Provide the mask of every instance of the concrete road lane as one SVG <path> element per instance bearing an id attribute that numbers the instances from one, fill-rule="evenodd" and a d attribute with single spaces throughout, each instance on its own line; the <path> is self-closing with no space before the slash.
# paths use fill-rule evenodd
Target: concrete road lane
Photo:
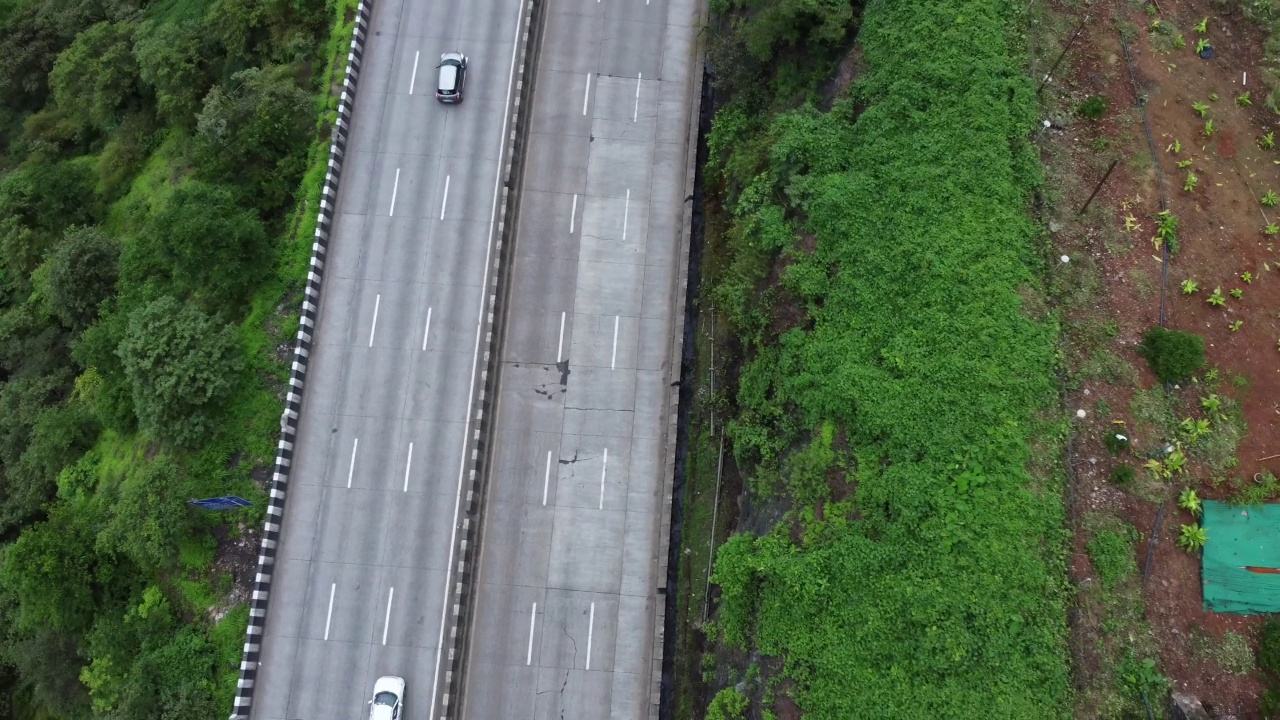
<path id="1" fill-rule="evenodd" d="M 535 83 L 515 248 L 478 579 L 463 702 L 465 720 L 501 718 L 635 720 L 649 717 L 654 678 L 652 645 L 659 586 L 666 580 L 657 577 L 663 471 L 666 447 L 666 402 L 675 302 L 685 185 L 698 0 L 545 0 L 546 20 Z"/>
<path id="2" fill-rule="evenodd" d="M 361 716 L 376 677 L 397 674 L 407 679 L 406 718 L 428 718 L 441 625 L 450 542 L 470 390 L 510 66 L 520 6 L 518 0 L 471 0 L 464 4 L 430 0 L 377 0 L 374 4 L 332 235 L 274 582 L 252 712 L 254 720 L 350 720 Z M 462 50 L 471 59 L 465 98 L 459 106 L 440 105 L 433 97 L 439 54 L 451 50 Z"/>

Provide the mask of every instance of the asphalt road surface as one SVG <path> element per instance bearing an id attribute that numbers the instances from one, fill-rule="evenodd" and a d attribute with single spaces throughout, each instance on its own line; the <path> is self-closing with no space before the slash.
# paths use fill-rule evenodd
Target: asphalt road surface
<path id="1" fill-rule="evenodd" d="M 547 0 L 545 29 L 537 70 L 520 206 L 494 438 L 463 706 L 465 720 L 532 718 L 540 720 L 637 720 L 649 717 L 651 694 L 658 677 L 652 658 L 655 612 L 665 580 L 657 576 L 664 460 L 667 448 L 669 361 L 681 238 L 685 183 L 698 5 L 695 0 Z"/>
<path id="2" fill-rule="evenodd" d="M 685 180 L 697 0 L 547 0 L 521 197 L 481 556 L 463 711 L 468 720 L 645 718 L 655 678 L 652 656 L 661 497 L 668 371 Z M 253 720 L 351 720 L 362 717 L 375 678 L 395 674 L 407 679 L 406 719 L 431 716 L 454 518 L 472 397 L 479 315 L 490 247 L 521 0 L 380 0 L 374 5 L 341 185 L 252 711 Z M 470 58 L 465 100 L 458 106 L 439 105 L 433 97 L 438 55 L 454 49 Z"/>
<path id="3" fill-rule="evenodd" d="M 521 0 L 379 0 L 374 3 L 340 189 L 272 591 L 252 712 L 253 720 L 353 720 L 364 716 L 373 683 L 380 675 L 400 675 L 407 681 L 405 718 L 428 718 L 438 654 L 449 552 L 470 399 L 480 307 L 495 206 L 501 144 Z M 433 99 L 440 53 L 457 49 L 470 57 L 464 103 L 450 107 Z"/>

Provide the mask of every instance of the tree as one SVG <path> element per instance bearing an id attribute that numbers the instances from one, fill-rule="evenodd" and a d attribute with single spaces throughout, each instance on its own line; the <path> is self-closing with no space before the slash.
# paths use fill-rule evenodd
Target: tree
<path id="1" fill-rule="evenodd" d="M 43 105 L 48 94 L 48 78 L 59 53 L 70 44 L 80 31 L 118 12 L 117 3 L 94 0 L 46 0 L 41 2 L 24 2 L 7 14 L 0 29 L 0 98 L 5 105 L 18 109 L 34 110 Z"/>
<path id="2" fill-rule="evenodd" d="M 61 233 L 67 226 L 94 224 L 100 213 L 94 191 L 96 179 L 91 158 L 57 162 L 51 162 L 44 158 L 36 157 L 4 176 L 0 183 L 0 218 L 17 217 L 19 222 L 31 229 Z"/>
<path id="3" fill-rule="evenodd" d="M 279 62 L 305 62 L 313 59 L 326 25 L 324 5 L 320 3 L 302 3 L 279 0 L 213 0 L 205 17 L 210 32 L 215 35 L 225 49 L 229 62 L 240 67 L 265 64 L 272 60 Z"/>
<path id="4" fill-rule="evenodd" d="M 124 372 L 123 366 L 117 351 L 128 327 L 128 316 L 120 312 L 104 312 L 99 320 L 87 328 L 73 341 L 71 353 L 75 362 L 84 372 L 77 382 L 77 390 L 102 424 L 123 433 L 135 431 L 137 424 L 132 402 L 132 387 Z"/>
<path id="5" fill-rule="evenodd" d="M 191 446 L 208 437 L 215 426 L 214 420 L 233 391 L 241 362 L 234 328 L 218 323 L 194 306 L 167 296 L 145 305 L 130 316 L 127 330 L 117 352 L 131 387 L 133 403 L 140 427 L 151 436 L 182 446 Z"/>
<path id="6" fill-rule="evenodd" d="M 214 53 L 213 43 L 209 32 L 198 22 L 171 22 L 149 21 L 141 26 L 135 36 L 133 52 L 138 64 L 141 80 L 154 91 L 159 115 L 168 123 L 188 129 L 194 129 L 196 114 L 200 110 L 201 100 L 209 90 L 215 80 L 209 66 Z"/>
<path id="7" fill-rule="evenodd" d="M 184 500 L 179 494 L 179 471 L 171 459 L 161 458 L 131 471 L 121 483 L 111 503 L 110 518 L 98 535 L 99 548 L 120 552 L 148 571 L 160 571 L 176 563 L 178 543 L 188 533 L 191 523 Z"/>
<path id="8" fill-rule="evenodd" d="M 25 303 L 12 306 L 0 314 L 0 379 L 11 379 L 44 376 L 64 369 L 67 363 L 67 332 L 37 311 L 33 304 Z"/>
<path id="9" fill-rule="evenodd" d="M 61 108 L 72 113 L 85 124 L 101 129 L 108 129 L 114 125 L 119 111 L 137 102 L 139 69 L 132 51 L 133 23 L 100 22 L 79 33 L 68 48 L 60 53 L 49 76 L 50 88 L 55 101 Z"/>
<path id="10" fill-rule="evenodd" d="M 35 274 L 38 295 L 45 310 L 72 331 L 81 331 L 96 319 L 100 303 L 114 294 L 119 271 L 120 243 L 97 226 L 73 226 L 67 230 L 62 241 L 55 246 Z"/>
<path id="11" fill-rule="evenodd" d="M 232 76 L 229 87 L 215 86 L 205 99 L 203 109 L 197 118 L 196 157 L 202 175 L 208 179 L 234 184 L 245 189 L 244 199 L 265 212 L 276 210 L 288 203 L 305 166 L 304 153 L 314 117 L 315 108 L 310 95 L 297 84 L 290 67 L 274 67 L 245 69 Z"/>
<path id="12" fill-rule="evenodd" d="M 173 287 L 179 294 L 197 296 L 211 310 L 233 307 L 244 300 L 248 290 L 272 264 L 272 248 L 262 223 L 254 213 L 240 208 L 229 188 L 192 180 L 175 189 L 145 229 L 139 241 L 141 253 L 153 255 L 168 269 Z"/>
<path id="13" fill-rule="evenodd" d="M 41 410 L 31 431 L 30 441 L 15 465 L 7 468 L 8 486 L 7 511 L 30 518 L 46 503 L 55 498 L 59 471 L 90 449 L 98 434 L 98 425 L 89 408 L 82 403 L 70 402 Z"/>
<path id="14" fill-rule="evenodd" d="M 0 564 L 0 587 L 17 599 L 17 612 L 10 618 L 16 631 L 31 632 L 43 627 L 63 632 L 83 632 L 92 621 L 94 609 L 95 563 L 93 532 L 78 506 L 56 505 L 47 520 L 25 529 L 16 541 L 8 547 Z"/>
<path id="15" fill-rule="evenodd" d="M 742 37 L 749 52 L 760 60 L 769 60 L 781 45 L 807 48 L 832 47 L 844 39 L 853 21 L 853 5 L 845 0 L 728 0 L 717 0 L 712 6 L 722 12 L 736 9 L 747 10 L 735 19 L 735 34 Z"/>

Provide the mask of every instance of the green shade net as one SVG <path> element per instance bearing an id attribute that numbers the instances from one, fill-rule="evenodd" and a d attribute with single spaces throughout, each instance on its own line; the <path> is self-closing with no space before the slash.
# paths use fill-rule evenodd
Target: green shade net
<path id="1" fill-rule="evenodd" d="M 1280 504 L 1233 506 L 1217 501 L 1204 501 L 1203 526 L 1208 537 L 1203 549 L 1202 572 L 1205 610 L 1223 613 L 1255 614 L 1280 612 Z"/>

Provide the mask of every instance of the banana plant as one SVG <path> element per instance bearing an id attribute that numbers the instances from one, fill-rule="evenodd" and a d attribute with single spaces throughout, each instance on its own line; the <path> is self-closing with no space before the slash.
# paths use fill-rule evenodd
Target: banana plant
<path id="1" fill-rule="evenodd" d="M 1208 112 L 1210 109 L 1209 105 L 1194 100 L 1192 104 L 1193 109 L 1197 114 L 1202 119 L 1207 117 Z"/>
<path id="2" fill-rule="evenodd" d="M 1205 120 L 1204 126 L 1202 132 L 1205 137 L 1211 137 L 1214 133 L 1214 123 L 1212 119 Z"/>
<path id="3" fill-rule="evenodd" d="M 1198 182 L 1198 176 L 1193 173 L 1195 172 L 1188 171 L 1184 185 L 1184 190 L 1188 192 L 1194 191 Z"/>
<path id="4" fill-rule="evenodd" d="M 1236 320 L 1229 324 L 1229 330 L 1234 333 L 1238 331 L 1243 325 L 1243 320 Z"/>
<path id="5" fill-rule="evenodd" d="M 1233 288 L 1229 293 L 1233 298 L 1238 300 L 1242 299 L 1243 295 L 1243 290 L 1240 288 Z"/>
<path id="6" fill-rule="evenodd" d="M 1239 107 L 1248 107 L 1252 105 L 1251 96 L 1251 91 L 1246 91 L 1241 95 L 1236 97 L 1236 102 Z"/>
<path id="7" fill-rule="evenodd" d="M 1280 232 L 1280 225 L 1273 223 L 1267 225 L 1264 229 L 1264 234 L 1269 236 L 1273 236 Z"/>
<path id="8" fill-rule="evenodd" d="M 1178 161 L 1176 162 L 1176 166 L 1180 169 L 1184 169 L 1188 167 L 1193 164 L 1193 160 L 1189 159 L 1188 160 Z"/>
<path id="9" fill-rule="evenodd" d="M 1266 194 L 1260 198 L 1260 201 L 1264 206 L 1271 207 L 1275 206 L 1280 200 L 1280 195 L 1278 195 L 1272 190 L 1268 190 Z"/>
<path id="10" fill-rule="evenodd" d="M 1197 40 L 1195 52 L 1198 55 L 1202 54 L 1205 50 L 1212 47 L 1211 43 L 1205 38 L 1200 38 L 1202 39 Z"/>
<path id="11" fill-rule="evenodd" d="M 1207 34 L 1207 25 L 1209 18 L 1205 16 L 1199 23 L 1194 26 L 1194 29 L 1198 34 L 1203 35 Z"/>
<path id="12" fill-rule="evenodd" d="M 1191 513 L 1194 517 L 1199 518 L 1203 511 L 1203 507 L 1202 502 L 1195 490 L 1191 488 L 1185 488 L 1180 492 L 1178 504 L 1181 508 Z"/>
<path id="13" fill-rule="evenodd" d="M 1187 459 L 1180 447 L 1178 448 L 1172 451 L 1164 461 L 1164 465 L 1170 477 L 1175 473 L 1184 473 Z"/>
<path id="14" fill-rule="evenodd" d="M 1184 295 L 1190 295 L 1196 293 L 1198 290 L 1198 284 L 1195 280 L 1187 279 L 1181 283 L 1181 290 Z"/>
<path id="15" fill-rule="evenodd" d="M 1170 144 L 1167 148 L 1167 152 L 1172 154 L 1176 154 L 1180 152 L 1182 148 L 1181 144 L 1179 140 L 1175 138 L 1174 142 Z"/>
<path id="16" fill-rule="evenodd" d="M 1251 284 L 1253 277 L 1251 271 L 1246 271 L 1241 274 L 1241 280 L 1247 284 Z"/>
<path id="17" fill-rule="evenodd" d="M 1182 420 L 1179 427 L 1188 443 L 1193 443 L 1211 433 L 1210 422 L 1206 419 L 1189 418 Z"/>
<path id="18" fill-rule="evenodd" d="M 1268 150 L 1274 148 L 1275 144 L 1274 131 L 1268 133 L 1260 138 L 1258 141 L 1259 148 L 1263 150 Z"/>
<path id="19" fill-rule="evenodd" d="M 1181 525 L 1180 534 L 1178 541 L 1178 545 L 1188 552 L 1193 553 L 1200 551 L 1209 539 L 1205 530 L 1199 524 Z"/>
<path id="20" fill-rule="evenodd" d="M 1204 397 L 1200 398 L 1200 406 L 1209 414 L 1221 419 L 1225 418 L 1221 413 L 1221 398 L 1215 393 L 1211 393 Z"/>
<path id="21" fill-rule="evenodd" d="M 1221 287 L 1215 287 L 1212 293 L 1206 299 L 1207 303 L 1215 307 L 1221 307 L 1225 305 L 1226 300 L 1222 293 Z"/>
<path id="22" fill-rule="evenodd" d="M 1149 471 L 1154 478 L 1159 479 L 1169 479 L 1172 475 L 1163 462 L 1153 458 L 1144 463 L 1144 468 Z"/>

